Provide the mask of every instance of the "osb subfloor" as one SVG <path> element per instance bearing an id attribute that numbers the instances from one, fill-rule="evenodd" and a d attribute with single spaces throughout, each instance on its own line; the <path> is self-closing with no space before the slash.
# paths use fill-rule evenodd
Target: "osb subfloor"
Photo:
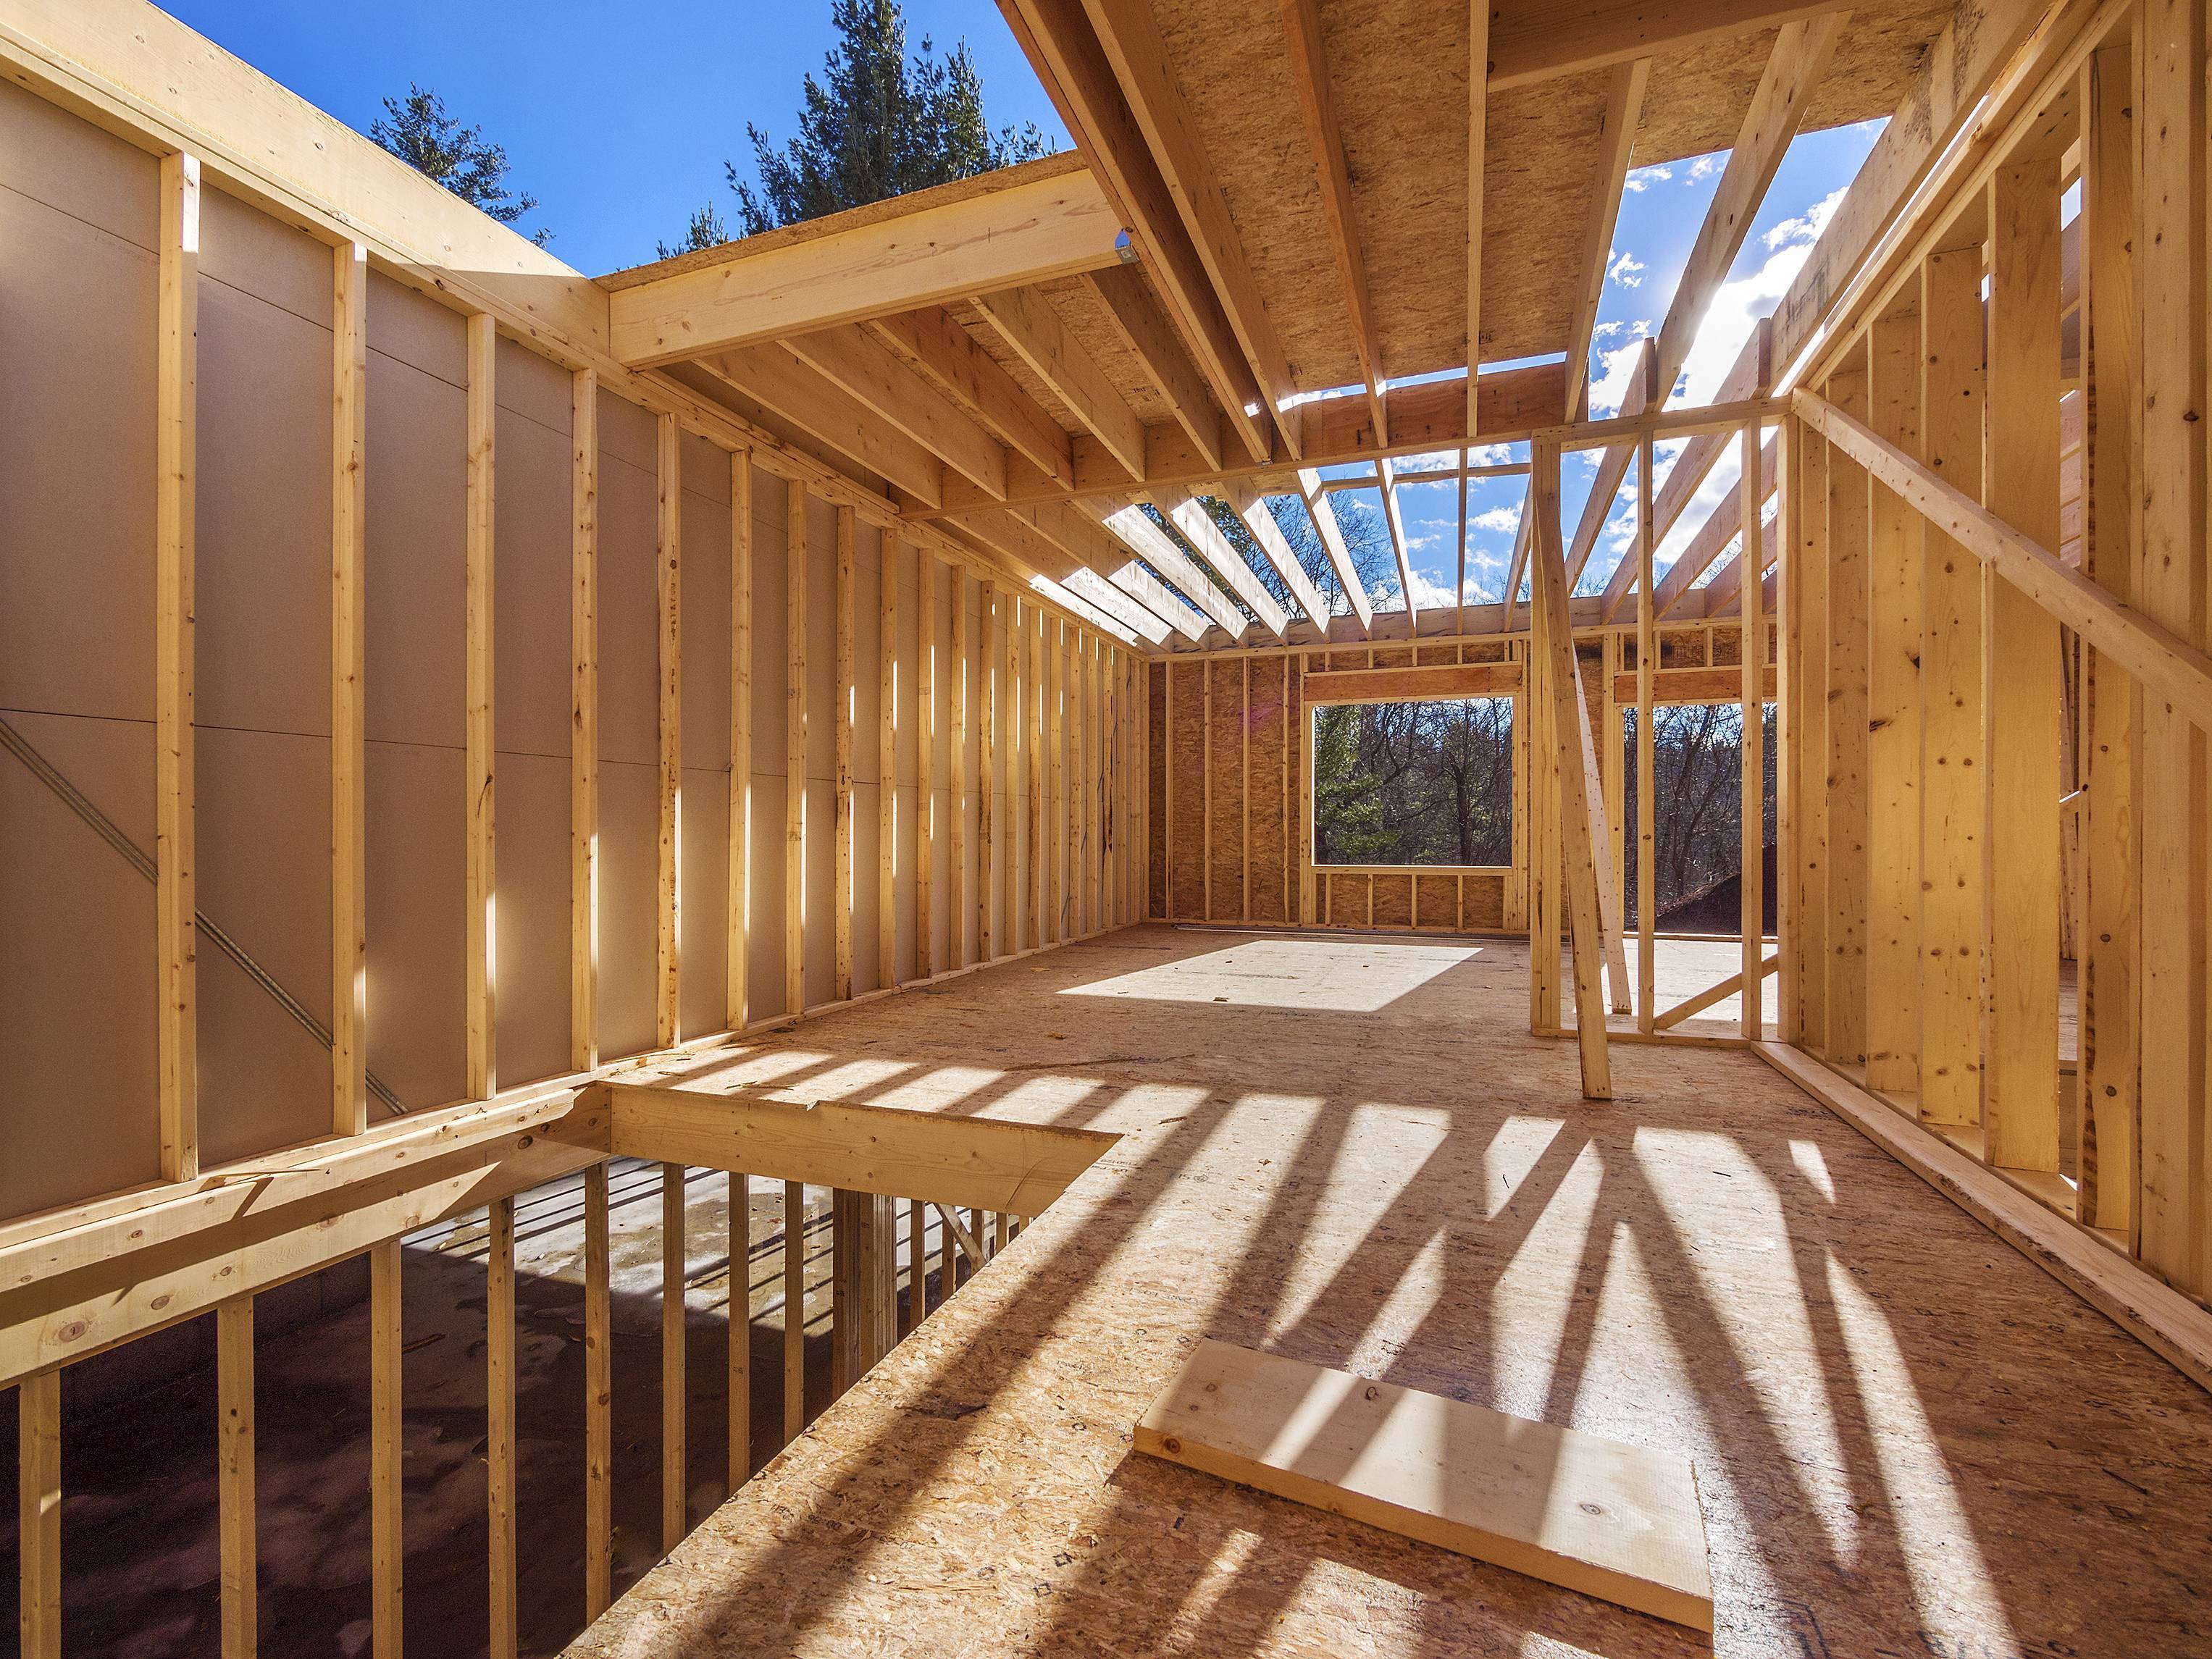
<path id="1" fill-rule="evenodd" d="M 1750 1055 L 1616 1045 L 1616 1101 L 1582 1103 L 1570 1044 L 1528 1039 L 1521 948 L 1352 938 L 1244 939 L 1142 927 L 813 1022 L 691 1065 L 693 1085 L 1099 1127 L 1126 1136 L 992 1265 L 631 1591 L 574 1650 L 588 1656 L 1150 1654 L 1727 1656 L 1763 1659 L 2211 1655 L 2212 1401 Z M 1133 1453 L 1130 1426 L 1193 1340 L 1207 1334 L 1690 1455 L 1699 1470 L 1719 1608 L 1714 1639 Z"/>

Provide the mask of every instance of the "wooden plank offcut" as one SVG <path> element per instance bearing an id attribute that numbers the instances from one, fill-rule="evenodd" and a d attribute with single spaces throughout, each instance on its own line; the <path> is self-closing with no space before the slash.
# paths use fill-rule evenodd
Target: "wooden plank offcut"
<path id="1" fill-rule="evenodd" d="M 1715 1619 L 1705 1533 L 1692 1467 L 1687 1459 L 1215 1340 L 1204 1339 L 1135 1428 L 1136 1448 L 1155 1455 L 1709 1632 Z"/>

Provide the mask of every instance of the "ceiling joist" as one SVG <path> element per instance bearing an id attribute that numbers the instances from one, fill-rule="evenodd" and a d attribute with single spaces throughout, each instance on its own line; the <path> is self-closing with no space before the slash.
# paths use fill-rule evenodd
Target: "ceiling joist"
<path id="1" fill-rule="evenodd" d="M 1287 633 L 1288 617 L 1282 606 L 1264 588 L 1242 556 L 1212 520 L 1204 498 L 1182 494 L 1180 500 L 1171 494 L 1158 502 L 1173 525 L 1242 603 L 1279 640 Z"/>

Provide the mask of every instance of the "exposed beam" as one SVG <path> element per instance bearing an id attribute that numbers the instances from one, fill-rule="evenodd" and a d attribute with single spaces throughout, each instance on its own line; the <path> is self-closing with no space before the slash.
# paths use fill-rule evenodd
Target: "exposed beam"
<path id="1" fill-rule="evenodd" d="M 1741 603 L 1744 563 L 1741 548 L 1700 590 L 1705 617 L 1725 615 Z M 1773 565 L 1777 550 L 1776 514 L 1771 498 L 1762 501 L 1762 533 L 1758 539 L 1762 583 Z"/>
<path id="2" fill-rule="evenodd" d="M 1793 395 L 1793 410 L 1801 418 L 1996 574 L 2118 665 L 2140 684 L 2146 696 L 2159 696 L 2201 728 L 2212 729 L 2212 661 L 2203 651 L 2060 561 L 2055 552 L 2018 531 L 1960 490 L 1832 404 L 1801 387 Z"/>
<path id="3" fill-rule="evenodd" d="M 1568 551 L 1566 568 L 1571 585 L 1578 582 L 1594 551 L 1596 540 L 1618 495 L 1629 459 L 1637 447 L 1631 444 L 1607 450 L 1601 458 L 1572 544 Z M 1619 413 L 1621 417 L 1634 417 L 1656 410 L 1662 402 L 1656 341 L 1648 337 L 1641 342 L 1636 370 L 1625 393 Z"/>
<path id="4" fill-rule="evenodd" d="M 971 301 L 1016 353 L 1099 441 L 1134 480 L 1146 477 L 1146 443 L 1144 424 L 1093 356 L 1068 330 L 1044 295 L 1029 289 L 1012 289 L 973 296 Z"/>
<path id="5" fill-rule="evenodd" d="M 1121 207 L 1121 216 L 1167 301 L 1170 315 L 1251 460 L 1261 464 L 1272 458 L 1276 424 L 1170 191 L 1080 0 L 999 0 L 1000 7 L 1087 162 Z"/>
<path id="6" fill-rule="evenodd" d="M 2054 26 L 2063 17 L 2043 0 L 1984 0 L 1946 24 L 1922 59 L 1897 113 L 1891 118 L 1774 313 L 1777 372 L 1787 372 L 1865 259 L 1895 221 L 2038 25 L 2048 16 Z M 1992 121 L 1989 137 L 1993 143 L 2004 124 Z M 1961 37 L 1960 21 L 1972 24 Z"/>
<path id="7" fill-rule="evenodd" d="M 945 467 L 941 460 L 920 444 L 887 424 L 877 412 L 776 345 L 749 346 L 700 361 L 700 368 L 796 427 L 933 507 L 944 502 Z"/>
<path id="8" fill-rule="evenodd" d="M 1279 640 L 1286 635 L 1288 615 L 1260 583 L 1243 556 L 1212 519 L 1204 499 L 1176 491 L 1160 498 L 1158 502 L 1177 530 L 1237 597 Z"/>
<path id="9" fill-rule="evenodd" d="M 1676 458 L 1656 493 L 1651 534 L 1655 545 L 1677 520 L 1725 448 L 1731 434 L 1713 431 L 1692 437 Z M 1717 395 L 1717 401 L 1729 402 L 1764 395 L 1772 383 L 1772 319 L 1759 319 Z M 1602 613 L 1609 621 L 1636 586 L 1637 567 L 1633 559 L 1623 559 L 1604 591 Z"/>
<path id="10" fill-rule="evenodd" d="M 1115 1141 L 1115 1136 L 1094 1131 L 1007 1122 L 826 1099 L 804 1105 L 670 1087 L 616 1083 L 596 1085 L 609 1114 L 614 1154 L 735 1171 L 765 1162 L 805 1184 L 888 1195 L 907 1194 L 963 1207 L 1024 1215 L 1038 1214 Z"/>
<path id="11" fill-rule="evenodd" d="M 1839 9 L 1833 0 L 1679 0 L 1655 6 L 1642 0 L 1502 0 L 1494 7 L 1490 25 L 1489 55 L 1491 87 L 1495 91 L 1650 56 L 1656 51 L 1716 37 L 1751 33 Z"/>
<path id="12" fill-rule="evenodd" d="M 1003 499 L 1008 485 L 1006 447 L 967 410 L 908 366 L 870 331 L 855 324 L 789 337 L 780 343 L 786 349 L 992 495 Z"/>
<path id="13" fill-rule="evenodd" d="M 1276 412 L 1283 444 L 1294 458 L 1301 453 L 1295 419 L 1281 417 L 1295 391 L 1291 371 L 1202 140 L 1182 99 L 1151 0 L 1084 0 L 1084 8 L 1135 119 L 1270 411 Z"/>
<path id="14" fill-rule="evenodd" d="M 1379 432 L 1387 435 L 1389 423 L 1382 394 L 1384 376 L 1366 267 L 1354 218 L 1350 169 L 1334 100 L 1322 28 L 1319 0 L 1279 0 L 1290 71 L 1302 119 L 1313 152 L 1323 225 L 1335 263 L 1352 346 Z M 1479 216 L 1470 239 L 1471 248 L 1480 242 Z M 1479 353 L 1470 346 L 1468 362 L 1477 362 Z M 1474 106 L 1479 116 L 1484 100 L 1477 96 Z"/>
<path id="15" fill-rule="evenodd" d="M 1220 492 L 1237 512 L 1304 613 L 1325 629 L 1330 612 L 1327 602 L 1287 542 L 1261 491 L 1248 482 L 1240 480 L 1224 483 Z"/>
<path id="16" fill-rule="evenodd" d="M 1665 406 L 1712 299 L 1741 249 L 1757 210 L 1832 54 L 1844 21 L 1843 14 L 1832 14 L 1783 24 L 1737 134 L 1716 192 L 1677 285 L 1657 338 L 1656 408 Z M 1582 560 L 1570 560 L 1571 577 L 1578 574 L 1626 473 L 1635 446 L 1625 444 L 1608 449 L 1601 460 L 1574 541 Z"/>
<path id="17" fill-rule="evenodd" d="M 1078 567 L 1062 583 L 1070 593 L 1116 619 L 1152 646 L 1164 646 L 1174 628 L 1151 607 L 1086 567 Z"/>
<path id="18" fill-rule="evenodd" d="M 1307 453 L 1304 462 L 1249 461 L 1233 453 L 1212 465 L 1175 422 L 1143 427 L 1146 484 L 1205 487 L 1230 476 L 1285 480 L 1297 469 L 1374 461 L 1382 453 L 1408 455 L 1458 449 L 1471 441 L 1491 443 L 1525 441 L 1535 431 L 1558 425 L 1566 368 L 1558 361 L 1483 373 L 1477 382 L 1481 417 L 1472 441 L 1467 431 L 1465 380 L 1458 376 L 1390 388 L 1384 395 L 1391 427 L 1389 444 L 1379 442 L 1366 398 L 1346 396 L 1312 400 L 1298 407 Z M 1024 502 L 1073 499 L 1128 489 L 1128 469 L 1089 432 L 1073 439 L 1076 483 L 1071 488 L 1039 477 L 1010 484 L 1009 500 Z M 946 482 L 946 505 L 938 511 L 957 513 L 996 503 L 957 474 Z M 1287 481 L 1269 487 L 1288 489 Z"/>
<path id="19" fill-rule="evenodd" d="M 1031 507 L 1004 508 L 1001 517 L 1018 518 L 1059 547 L 1075 567 L 1064 580 L 1073 592 L 1085 593 L 1087 586 L 1075 578 L 1091 573 L 1166 625 L 1195 641 L 1203 639 L 1208 622 L 1131 558 L 1129 550 L 1094 515 L 1067 503 L 1045 503 Z"/>
<path id="20" fill-rule="evenodd" d="M 1153 612 L 1194 644 L 1203 640 L 1208 626 L 1206 619 L 1133 559 L 1106 574 L 1106 580 L 1115 588 Z"/>
<path id="21" fill-rule="evenodd" d="M 1371 633 L 1373 618 L 1372 603 L 1358 573 L 1328 496 L 1323 479 L 1317 470 L 1310 468 L 1298 472 L 1299 495 L 1321 544 L 1336 574 L 1364 635 Z"/>
<path id="22" fill-rule="evenodd" d="M 1122 220 L 1088 168 L 1063 169 L 1051 174 L 967 195 L 965 198 L 837 229 L 826 221 L 817 233 L 795 240 L 757 239 L 772 244 L 755 252 L 743 241 L 729 245 L 729 258 L 619 289 L 610 296 L 610 333 L 615 356 L 633 368 L 671 362 L 955 300 L 974 292 L 1036 283 L 1115 264 Z"/>
<path id="23" fill-rule="evenodd" d="M 1658 582 L 1655 595 L 1656 616 L 1663 618 L 1680 603 L 1696 581 L 1742 532 L 1741 489 L 1732 488 Z M 1778 440 L 1770 436 L 1761 450 L 1759 493 L 1762 502 L 1775 491 Z"/>
<path id="24" fill-rule="evenodd" d="M 1071 439 L 1057 421 L 977 343 L 957 319 L 941 307 L 931 307 L 872 320 L 868 325 L 879 337 L 913 360 L 926 376 L 968 409 L 1008 447 L 1022 455 L 1057 483 L 1073 486 L 1074 471 Z"/>
<path id="25" fill-rule="evenodd" d="M 1400 577 L 1403 607 L 1408 619 L 1409 632 L 1417 627 L 1418 616 L 1409 549 L 1397 493 L 1395 469 L 1388 459 L 1377 462 L 1377 479 L 1387 529 Z"/>
<path id="26" fill-rule="evenodd" d="M 1590 212 L 1586 231 L 1583 260 L 1583 284 L 1576 298 L 1566 352 L 1567 388 L 1563 417 L 1571 420 L 1581 414 L 1588 389 L 1589 360 L 1595 320 L 1610 264 L 1612 246 L 1650 69 L 1648 57 L 1615 64 L 1611 76 L 1597 143 L 1593 148 L 1594 173 Z"/>
<path id="27" fill-rule="evenodd" d="M 1479 427 L 1480 368 L 1482 354 L 1481 321 L 1486 186 L 1487 107 L 1492 11 L 1491 0 L 1469 0 L 1469 101 L 1466 171 L 1468 198 L 1465 272 L 1467 319 L 1465 353 L 1467 372 L 1465 421 L 1470 433 Z"/>
<path id="28" fill-rule="evenodd" d="M 1123 265 L 1087 274 L 1085 282 L 1107 313 L 1116 331 L 1173 411 L 1174 416 L 1199 453 L 1218 465 L 1222 455 L 1222 418 L 1215 400 L 1144 280 L 1135 269 Z"/>
<path id="29" fill-rule="evenodd" d="M 1178 545 L 1136 505 L 1109 501 L 1100 503 L 1103 521 L 1164 580 L 1174 585 L 1194 606 L 1234 638 L 1241 640 L 1249 627 L 1248 620 L 1211 580 L 1192 562 Z"/>

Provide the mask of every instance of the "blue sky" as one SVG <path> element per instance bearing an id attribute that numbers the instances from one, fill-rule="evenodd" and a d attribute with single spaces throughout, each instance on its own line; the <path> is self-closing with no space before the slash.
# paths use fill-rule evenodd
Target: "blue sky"
<path id="1" fill-rule="evenodd" d="M 748 118 L 780 140 L 792 134 L 801 76 L 819 70 L 832 42 L 827 0 L 775 4 L 685 0 L 624 9 L 616 27 L 605 8 L 570 0 L 461 5 L 393 0 L 372 7 L 328 7 L 258 0 L 166 0 L 176 15 L 324 109 L 363 131 L 411 79 L 440 91 L 453 112 L 507 148 L 514 185 L 541 201 L 525 228 L 551 228 L 555 254 L 593 274 L 647 259 L 707 201 L 731 217 L 724 160 L 750 173 Z M 1875 123 L 1799 137 L 1790 149 L 1690 356 L 1682 401 L 1704 402 L 1734 360 L 1753 318 L 1770 309 L 1804 258 L 1826 209 L 1852 179 L 1881 128 Z M 1637 339 L 1658 328 L 1724 163 L 1726 152 L 1635 172 L 1623 202 L 1594 351 L 1593 412 L 1611 412 Z M 975 58 L 994 125 L 1034 122 L 1065 146 L 1066 134 L 992 0 L 906 0 L 910 47 L 928 35 L 942 52 L 963 38 Z M 1449 603 L 1457 558 L 1457 507 L 1449 484 L 1407 485 L 1401 498 L 1423 604 Z M 1469 485 L 1468 602 L 1498 597 L 1525 489 L 1518 477 Z M 1614 504 L 1583 586 L 1600 587 L 1633 532 L 1626 500 Z M 1732 459 L 1716 471 L 1658 556 L 1662 568 L 1735 478 Z M 1578 521 L 1593 462 L 1569 459 L 1565 520 Z M 1349 514 L 1379 503 L 1370 489 L 1335 498 Z M 1381 602 L 1397 605 L 1395 577 Z"/>
<path id="2" fill-rule="evenodd" d="M 828 0 L 680 0 L 616 7 L 562 0 L 526 5 L 511 0 L 380 0 L 374 5 L 322 5 L 289 0 L 161 0 L 167 10 L 319 106 L 363 131 L 412 79 L 440 92 L 453 112 L 507 149 L 513 185 L 541 198 L 540 210 L 525 227 L 550 226 L 553 253 L 593 275 L 653 258 L 656 240 L 678 239 L 691 211 L 711 198 L 726 220 L 733 216 L 722 162 L 752 171 L 744 127 L 750 118 L 779 141 L 793 134 L 801 76 L 819 72 L 833 41 Z M 942 52 L 964 37 L 981 72 L 987 111 L 995 126 L 1033 121 L 1066 147 L 1066 133 L 992 0 L 906 0 L 909 47 L 929 35 Z"/>

